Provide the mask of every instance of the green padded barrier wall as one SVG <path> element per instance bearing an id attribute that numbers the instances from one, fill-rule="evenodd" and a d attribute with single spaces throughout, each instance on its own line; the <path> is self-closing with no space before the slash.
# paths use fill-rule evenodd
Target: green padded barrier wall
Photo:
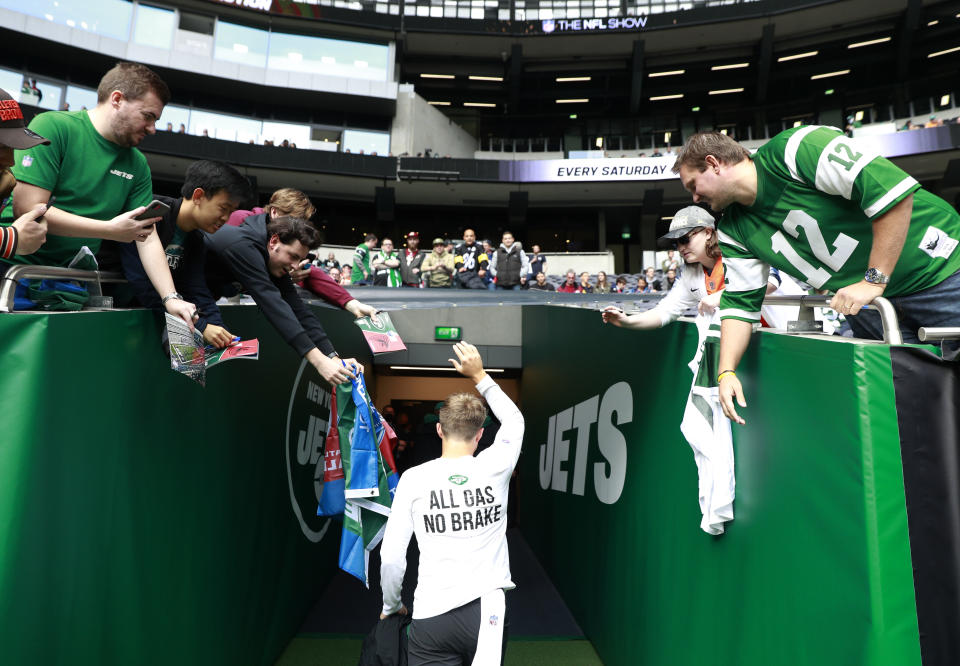
<path id="1" fill-rule="evenodd" d="M 684 322 L 653 332 L 626 331 L 601 324 L 599 312 L 532 306 L 523 310 L 523 407 L 527 425 L 521 467 L 521 529 L 587 635 L 607 665 L 734 666 L 807 665 L 920 666 L 920 649 L 889 347 L 764 334 L 756 335 L 740 371 L 748 402 L 745 427 L 735 429 L 737 485 L 736 516 L 722 537 L 701 532 L 697 475 L 693 453 L 678 430 L 691 377 L 686 364 L 696 349 L 696 328 Z M 541 456 L 556 458 L 541 470 Z M 547 448 L 553 419 L 553 449 Z"/>
<path id="2" fill-rule="evenodd" d="M 253 307 L 226 307 L 223 312 L 229 330 L 261 341 L 260 361 L 235 360 L 209 370 L 206 389 L 173 372 L 160 350 L 157 324 L 149 311 L 0 315 L 0 401 L 4 415 L 0 433 L 0 664 L 47 666 L 273 664 L 336 567 L 341 525 L 316 519 L 314 476 L 322 470 L 322 441 L 329 409 L 319 376 L 309 367 L 300 375 L 301 361 Z M 345 312 L 315 309 L 341 354 L 370 357 L 360 334 Z M 292 496 L 302 508 L 303 525 L 294 511 Z"/>

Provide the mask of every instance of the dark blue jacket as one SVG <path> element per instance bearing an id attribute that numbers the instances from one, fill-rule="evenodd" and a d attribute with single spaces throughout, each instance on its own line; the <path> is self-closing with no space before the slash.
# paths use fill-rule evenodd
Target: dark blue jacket
<path id="1" fill-rule="evenodd" d="M 188 301 L 196 305 L 200 317 L 196 323 L 196 328 L 203 333 L 208 323 L 223 326 L 223 321 L 215 299 L 208 288 L 205 277 L 206 248 L 203 239 L 203 232 L 195 229 L 185 237 L 182 258 L 178 265 L 170 268 L 176 290 Z M 142 306 L 157 310 L 164 310 L 161 296 L 156 292 L 143 267 L 135 242 L 117 244 L 123 273 L 133 289 L 137 299 Z M 165 250 L 172 241 L 176 228 L 176 222 L 183 200 L 160 196 L 154 196 L 171 208 L 157 224 L 157 231 L 162 245 Z"/>
<path id="2" fill-rule="evenodd" d="M 280 335 L 299 355 L 304 356 L 315 347 L 328 357 L 336 352 L 319 321 L 308 306 L 302 302 L 288 274 L 278 279 L 269 274 L 266 223 L 268 213 L 248 216 L 239 227 L 225 225 L 214 234 L 202 234 L 208 251 L 206 269 L 207 284 L 215 297 L 222 295 L 226 286 L 235 281 L 241 282 L 245 292 L 252 296 L 261 310 Z"/>

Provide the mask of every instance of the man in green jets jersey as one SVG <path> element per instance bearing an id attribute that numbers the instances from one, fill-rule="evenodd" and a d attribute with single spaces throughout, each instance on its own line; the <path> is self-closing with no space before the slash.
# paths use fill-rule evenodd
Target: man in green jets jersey
<path id="1" fill-rule="evenodd" d="M 694 134 L 680 152 L 673 168 L 695 200 L 725 213 L 717 230 L 728 281 L 720 306 L 722 325 L 719 385 L 724 411 L 735 423 L 745 423 L 735 410 L 734 399 L 745 408 L 742 387 L 734 372 L 748 345 L 753 323 L 758 321 L 770 265 L 817 288 L 836 292 L 829 306 L 846 315 L 857 336 L 879 339 L 882 330 L 875 312 L 861 309 L 880 295 L 891 300 L 897 310 L 905 342 L 917 342 L 918 327 L 960 326 L 960 309 L 953 305 L 960 296 L 960 216 L 948 203 L 921 188 L 916 180 L 871 149 L 831 127 L 803 126 L 779 133 L 752 155 L 728 136 L 713 132 Z"/>

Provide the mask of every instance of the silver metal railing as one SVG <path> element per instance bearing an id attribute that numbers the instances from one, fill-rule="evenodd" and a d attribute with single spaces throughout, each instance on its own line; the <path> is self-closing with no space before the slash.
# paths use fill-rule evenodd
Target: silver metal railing
<path id="1" fill-rule="evenodd" d="M 92 271 L 58 267 L 35 265 L 14 265 L 7 271 L 0 289 L 0 312 L 13 312 L 15 293 L 19 280 L 26 278 L 33 279 L 37 278 L 44 279 L 48 278 L 85 281 L 92 299 L 102 296 L 101 283 L 121 283 L 126 281 L 122 273 L 116 272 Z"/>
<path id="2" fill-rule="evenodd" d="M 832 297 L 823 295 L 773 295 L 765 297 L 764 305 L 799 305 L 801 308 L 799 317 L 801 326 L 791 327 L 790 331 L 799 332 L 805 330 L 802 324 L 813 321 L 813 307 L 829 307 L 829 303 Z M 896 313 L 890 301 L 882 297 L 878 297 L 865 308 L 878 311 L 883 328 L 884 342 L 893 345 L 903 344 L 902 338 Z"/>
<path id="3" fill-rule="evenodd" d="M 918 338 L 923 342 L 931 342 L 936 341 L 960 339 L 960 327 L 921 327 L 918 331 Z"/>

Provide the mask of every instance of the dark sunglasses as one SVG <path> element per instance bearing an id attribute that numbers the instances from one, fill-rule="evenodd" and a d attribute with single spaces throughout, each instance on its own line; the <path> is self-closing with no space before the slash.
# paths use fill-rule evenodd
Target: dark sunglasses
<path id="1" fill-rule="evenodd" d="M 675 240 L 675 247 L 684 244 L 688 244 L 693 236 L 698 233 L 705 228 L 701 227 L 690 232 L 680 237 Z"/>

